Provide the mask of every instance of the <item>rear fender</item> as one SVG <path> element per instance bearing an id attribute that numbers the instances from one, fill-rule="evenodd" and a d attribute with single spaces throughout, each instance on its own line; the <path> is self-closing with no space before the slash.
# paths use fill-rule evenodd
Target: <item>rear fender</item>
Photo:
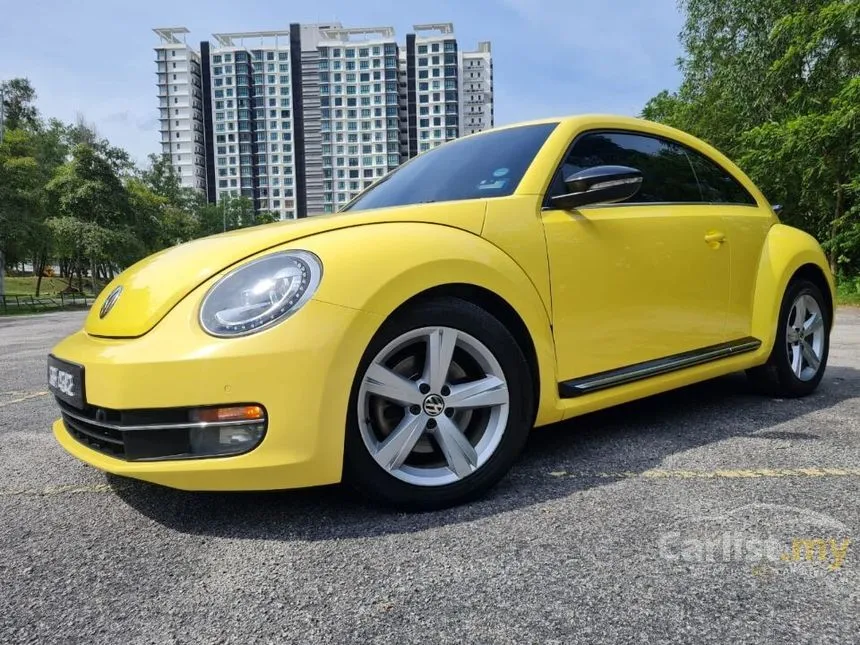
<path id="1" fill-rule="evenodd" d="M 754 294 L 752 326 L 752 335 L 762 341 L 762 346 L 758 353 L 765 360 L 769 356 L 775 341 L 778 317 L 783 296 L 793 276 L 803 267 L 810 265 L 820 270 L 827 284 L 831 303 L 835 301 L 835 282 L 827 262 L 826 257 L 817 241 L 810 235 L 798 229 L 782 224 L 775 224 L 769 231 L 762 250 Z"/>

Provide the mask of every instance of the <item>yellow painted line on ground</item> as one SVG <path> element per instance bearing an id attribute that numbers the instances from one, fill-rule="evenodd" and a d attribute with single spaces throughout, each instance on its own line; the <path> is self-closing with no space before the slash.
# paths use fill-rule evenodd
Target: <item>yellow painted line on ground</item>
<path id="1" fill-rule="evenodd" d="M 39 489 L 0 489 L 0 497 L 25 496 L 45 496 L 86 493 L 108 493 L 117 489 L 107 484 L 81 484 L 79 485 L 63 485 L 47 487 Z"/>
<path id="2" fill-rule="evenodd" d="M 631 479 L 635 478 L 656 479 L 728 479 L 797 477 L 806 478 L 835 477 L 860 477 L 860 468 L 842 467 L 806 467 L 802 468 L 769 468 L 747 469 L 692 470 L 670 469 L 652 469 L 641 472 L 624 471 L 620 472 L 581 472 L 553 471 L 548 474 L 553 477 L 566 478 Z"/>
<path id="3" fill-rule="evenodd" d="M 39 392 L 31 393 L 16 399 L 0 402 L 0 408 L 2 408 L 13 404 L 22 402 L 27 400 L 44 396 L 50 393 L 46 391 L 41 391 Z"/>

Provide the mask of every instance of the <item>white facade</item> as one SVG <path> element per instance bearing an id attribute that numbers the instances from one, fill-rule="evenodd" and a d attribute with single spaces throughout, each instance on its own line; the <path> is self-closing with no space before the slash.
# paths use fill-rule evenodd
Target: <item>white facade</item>
<path id="1" fill-rule="evenodd" d="M 160 130 L 162 154 L 168 155 L 182 186 L 205 192 L 206 187 L 203 95 L 202 88 L 200 54 L 185 43 L 184 36 L 189 31 L 184 28 L 163 28 L 154 30 L 161 42 L 155 49 L 157 82 L 160 117 Z"/>
<path id="2" fill-rule="evenodd" d="M 321 164 L 323 175 L 323 212 L 335 212 L 357 194 L 401 163 L 398 80 L 398 46 L 391 28 L 346 29 L 335 27 L 321 30 L 317 41 L 320 108 L 319 117 L 321 140 Z M 305 129 L 313 123 L 305 110 Z"/>
<path id="3" fill-rule="evenodd" d="M 215 44 L 209 51 L 214 171 L 216 186 L 216 200 L 242 195 L 254 200 L 256 209 L 277 213 L 283 219 L 295 218 L 296 205 L 295 191 L 296 177 L 294 158 L 294 118 L 291 68 L 290 31 L 214 34 Z"/>
<path id="4" fill-rule="evenodd" d="M 411 157 L 463 135 L 493 127 L 493 68 L 490 42 L 481 42 L 475 52 L 462 52 L 450 23 L 416 24 L 404 44 L 398 44 L 393 27 L 346 28 L 338 23 L 293 25 L 286 30 L 219 34 L 201 44 L 200 53 L 185 43 L 186 28 L 154 29 L 161 41 L 156 50 L 162 146 L 184 185 L 203 191 L 211 202 L 242 195 L 253 200 L 255 209 L 273 212 L 286 219 L 308 214 L 336 212 L 361 191 Z"/>
<path id="5" fill-rule="evenodd" d="M 461 82 L 462 100 L 460 118 L 461 135 L 468 135 L 493 127 L 494 123 L 493 90 L 493 67 L 491 51 L 491 44 L 487 42 L 479 42 L 477 51 L 471 52 L 463 52 L 461 60 Z"/>
<path id="6" fill-rule="evenodd" d="M 451 22 L 437 24 L 415 25 L 415 86 L 412 90 L 416 97 L 417 153 L 422 152 L 459 137 L 460 98 L 459 85 L 460 70 L 457 50 L 458 46 Z"/>

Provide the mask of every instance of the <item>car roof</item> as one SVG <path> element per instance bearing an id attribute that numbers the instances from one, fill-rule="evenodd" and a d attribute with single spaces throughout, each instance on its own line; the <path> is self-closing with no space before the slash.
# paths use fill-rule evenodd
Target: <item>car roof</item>
<path id="1" fill-rule="evenodd" d="M 629 128 L 647 130 L 658 128 L 663 130 L 668 134 L 682 132 L 674 128 L 644 119 L 622 115 L 606 113 L 584 113 L 586 114 L 567 115 L 530 120 L 517 122 L 495 127 L 491 130 L 501 130 L 524 126 L 556 123 L 570 125 L 586 125 L 591 122 L 597 122 L 604 124 L 611 121 L 621 128 Z"/>

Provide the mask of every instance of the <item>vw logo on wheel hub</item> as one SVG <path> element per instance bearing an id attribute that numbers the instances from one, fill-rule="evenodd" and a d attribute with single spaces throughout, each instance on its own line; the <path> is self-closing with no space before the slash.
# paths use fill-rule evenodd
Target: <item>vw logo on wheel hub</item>
<path id="1" fill-rule="evenodd" d="M 113 289 L 102 304 L 99 314 L 100 319 L 103 319 L 111 310 L 121 295 L 123 288 L 122 286 L 118 286 Z"/>
<path id="2" fill-rule="evenodd" d="M 428 416 L 435 417 L 439 415 L 444 411 L 445 405 L 444 401 L 440 395 L 436 394 L 431 394 L 426 397 L 423 403 L 423 410 Z"/>

